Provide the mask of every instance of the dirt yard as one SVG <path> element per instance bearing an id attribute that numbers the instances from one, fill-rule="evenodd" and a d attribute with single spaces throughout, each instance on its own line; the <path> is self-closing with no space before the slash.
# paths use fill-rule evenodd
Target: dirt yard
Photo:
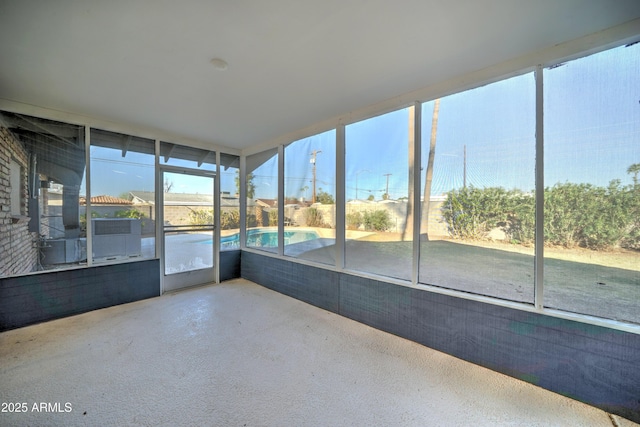
<path id="1" fill-rule="evenodd" d="M 640 271 L 640 251 L 636 251 L 621 249 L 606 251 L 598 251 L 581 248 L 544 247 L 544 253 L 545 257 L 554 259 L 584 263 L 637 271 Z M 533 245 L 529 247 L 496 241 L 474 241 L 456 240 L 438 236 L 431 241 L 447 241 L 453 243 L 493 249 L 529 255 L 534 255 L 534 250 Z M 359 239 L 360 241 L 379 242 L 386 242 L 401 241 L 401 233 L 373 233 Z"/>

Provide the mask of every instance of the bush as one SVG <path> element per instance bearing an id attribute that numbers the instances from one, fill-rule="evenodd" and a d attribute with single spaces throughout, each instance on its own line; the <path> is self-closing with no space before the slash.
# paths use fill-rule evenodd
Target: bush
<path id="1" fill-rule="evenodd" d="M 268 216 L 269 226 L 277 226 L 278 224 L 278 210 L 276 209 L 271 209 L 270 211 L 269 209 Z"/>
<path id="2" fill-rule="evenodd" d="M 481 189 L 471 187 L 450 191 L 444 204 L 442 210 L 443 217 L 447 223 L 449 232 L 454 238 L 469 239 L 484 239 L 493 228 L 502 228 L 507 235 L 517 234 L 519 239 L 527 238 L 523 235 L 526 224 L 514 222 L 516 211 L 523 209 L 522 203 L 525 198 L 533 198 L 517 190 L 509 191 L 499 187 L 492 187 Z"/>
<path id="3" fill-rule="evenodd" d="M 354 230 L 355 230 L 359 229 L 363 222 L 362 214 L 359 212 L 351 212 L 353 213 L 348 213 L 346 216 L 346 223 L 347 229 Z"/>
<path id="4" fill-rule="evenodd" d="M 365 211 L 363 217 L 363 221 L 365 230 L 370 231 L 384 231 L 388 230 L 391 226 L 391 220 L 389 212 L 385 210 L 378 210 L 374 211 Z"/>
<path id="5" fill-rule="evenodd" d="M 199 225 L 214 224 L 214 214 L 213 209 L 199 209 L 197 210 L 191 210 L 189 213 L 188 221 L 190 225 Z"/>
<path id="6" fill-rule="evenodd" d="M 624 246 L 633 247 L 633 235 L 637 236 L 637 217 L 639 200 L 635 197 L 632 187 L 620 187 L 620 181 L 613 180 L 607 188 L 594 186 L 590 184 L 574 184 L 570 183 L 558 184 L 551 188 L 545 190 L 545 240 L 549 243 L 566 247 L 573 247 L 578 246 L 593 249 L 601 249 Z"/>
<path id="7" fill-rule="evenodd" d="M 130 209 L 128 210 L 120 210 L 115 212 L 114 214 L 114 218 L 124 218 L 143 219 L 147 216 L 143 213 L 134 209 Z"/>
<path id="8" fill-rule="evenodd" d="M 225 230 L 234 229 L 238 229 L 240 226 L 240 215 L 238 210 L 233 210 L 229 211 L 221 211 L 220 223 L 221 229 Z"/>
<path id="9" fill-rule="evenodd" d="M 603 249 L 621 247 L 632 249 L 640 249 L 640 185 L 621 186 L 620 181 L 614 179 L 607 188 L 586 184 L 561 183 L 545 189 L 544 194 L 544 226 L 545 244 L 570 248 L 577 246 L 592 249 Z M 502 230 L 513 243 L 530 244 L 534 242 L 535 227 L 535 198 L 533 193 L 524 193 L 518 190 L 507 191 L 501 188 L 478 189 L 470 187 L 447 192 L 447 198 L 441 210 L 451 237 L 463 239 L 487 239 L 487 233 L 496 227 Z"/>
<path id="10" fill-rule="evenodd" d="M 320 227 L 324 226 L 323 217 L 321 212 L 317 208 L 311 207 L 305 211 L 304 216 L 306 225 L 312 227 Z"/>
<path id="11" fill-rule="evenodd" d="M 519 197 L 514 195 L 512 202 L 513 204 L 509 214 L 507 222 L 503 228 L 507 236 L 512 243 L 518 243 L 526 245 L 534 244 L 535 238 L 535 195 L 532 193 L 522 193 Z"/>

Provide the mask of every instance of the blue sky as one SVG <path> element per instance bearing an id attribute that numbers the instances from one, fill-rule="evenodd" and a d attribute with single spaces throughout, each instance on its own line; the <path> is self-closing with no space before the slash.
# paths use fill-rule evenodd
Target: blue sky
<path id="1" fill-rule="evenodd" d="M 640 163 L 640 43 L 629 47 L 621 47 L 570 62 L 544 71 L 545 185 L 550 186 L 560 182 L 590 183 L 604 187 L 613 179 L 620 179 L 624 185 L 632 182 L 626 170 L 632 163 Z M 436 195 L 463 186 L 464 152 L 466 146 L 466 184 L 478 187 L 496 186 L 532 191 L 535 183 L 535 84 L 533 72 L 441 98 L 438 122 L 432 194 Z M 379 201 L 388 186 L 391 199 L 408 196 L 408 109 L 403 109 L 346 126 L 346 195 L 348 200 L 358 197 L 363 200 L 371 194 Z M 312 175 L 311 152 L 321 150 L 316 156 L 317 188 L 335 194 L 335 130 L 288 144 L 285 150 L 285 196 L 311 199 Z M 123 159 L 118 151 L 92 147 L 93 194 L 119 194 L 130 189 L 147 190 L 153 187 L 153 157 L 131 152 Z M 254 171 L 257 197 L 275 198 L 277 190 L 277 155 Z M 434 102 L 423 103 L 422 145 L 423 179 L 426 167 Z M 222 172 L 221 190 L 235 193 L 235 168 Z M 174 191 L 205 192 L 187 181 L 174 184 Z"/>

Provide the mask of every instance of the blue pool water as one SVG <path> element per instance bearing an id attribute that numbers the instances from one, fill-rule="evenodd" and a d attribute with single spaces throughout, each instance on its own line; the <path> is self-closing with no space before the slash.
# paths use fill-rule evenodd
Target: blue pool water
<path id="1" fill-rule="evenodd" d="M 267 230 L 259 229 L 251 229 L 247 230 L 247 246 L 252 247 L 277 247 L 277 230 Z M 314 231 L 284 231 L 285 245 L 303 242 L 311 240 L 318 239 L 319 235 Z M 221 237 L 221 247 L 226 249 L 233 248 L 239 248 L 239 232 L 232 235 Z M 205 244 L 212 244 L 212 240 L 210 239 L 198 243 Z"/>

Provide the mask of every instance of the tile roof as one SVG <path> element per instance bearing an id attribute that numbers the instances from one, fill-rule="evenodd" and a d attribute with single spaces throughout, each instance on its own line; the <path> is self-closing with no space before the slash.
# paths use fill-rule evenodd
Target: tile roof
<path id="1" fill-rule="evenodd" d="M 132 203 L 128 200 L 112 196 L 106 195 L 101 195 L 99 196 L 95 196 L 90 199 L 92 205 L 131 205 Z M 81 206 L 86 204 L 86 198 L 81 196 L 80 201 Z"/>

